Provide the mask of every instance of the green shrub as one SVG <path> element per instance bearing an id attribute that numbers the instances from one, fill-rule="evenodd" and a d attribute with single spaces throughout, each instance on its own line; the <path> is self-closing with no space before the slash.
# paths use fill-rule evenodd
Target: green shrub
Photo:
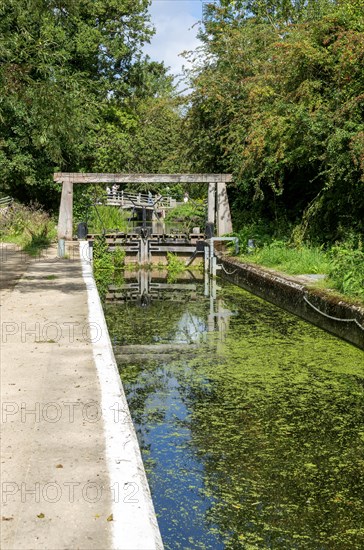
<path id="1" fill-rule="evenodd" d="M 101 299 L 105 298 L 109 286 L 114 283 L 120 286 L 123 282 L 123 275 L 120 271 L 124 266 L 126 252 L 118 246 L 113 252 L 109 252 L 105 236 L 102 235 L 95 238 L 93 249 L 93 269 L 94 277 Z"/>
<path id="2" fill-rule="evenodd" d="M 199 227 L 203 232 L 206 219 L 206 208 L 203 201 L 191 201 L 191 200 L 168 211 L 166 217 L 166 222 L 173 224 L 178 224 L 181 226 L 181 230 L 187 233 L 191 232 L 193 227 Z"/>
<path id="3" fill-rule="evenodd" d="M 56 238 L 56 229 L 54 220 L 41 208 L 36 204 L 26 206 L 18 203 L 14 203 L 6 209 L 0 209 L 0 236 L 3 241 L 15 242 L 19 245 L 28 253 L 32 255 L 38 254 L 40 250 L 50 245 Z"/>
<path id="4" fill-rule="evenodd" d="M 331 279 L 338 290 L 354 297 L 364 298 L 364 253 L 362 249 L 361 241 L 359 240 L 357 248 L 353 247 L 352 243 L 347 243 L 339 244 L 333 247 L 330 252 L 331 262 L 331 266 L 329 274 Z"/>
<path id="5" fill-rule="evenodd" d="M 185 271 L 186 268 L 184 262 L 175 254 L 168 252 L 167 255 L 167 264 L 168 276 L 167 278 L 168 282 L 172 282 L 176 279 L 177 275 Z"/>
<path id="6" fill-rule="evenodd" d="M 115 269 L 121 269 L 124 267 L 126 254 L 125 250 L 120 247 L 116 247 L 113 253 L 112 252 L 113 264 Z"/>
<path id="7" fill-rule="evenodd" d="M 248 241 L 252 239 L 256 247 L 260 247 L 271 242 L 273 238 L 269 232 L 269 228 L 267 226 L 264 222 L 258 222 L 245 225 L 236 233 L 233 234 L 238 237 L 239 241 L 239 245 L 242 251 L 246 251 L 247 247 Z"/>

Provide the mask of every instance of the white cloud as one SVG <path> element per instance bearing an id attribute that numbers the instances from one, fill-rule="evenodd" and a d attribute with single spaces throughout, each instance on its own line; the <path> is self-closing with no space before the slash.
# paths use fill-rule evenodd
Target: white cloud
<path id="1" fill-rule="evenodd" d="M 165 65 L 170 68 L 171 72 L 177 75 L 181 74 L 183 65 L 187 66 L 188 64 L 184 58 L 180 56 L 181 52 L 193 50 L 200 45 L 197 35 L 198 29 L 198 22 L 201 18 L 202 14 L 202 3 L 198 0 L 191 1 L 175 0 L 153 0 L 150 10 L 152 22 L 156 28 L 156 34 L 152 39 L 151 44 L 144 47 L 144 53 L 149 55 L 153 61 L 164 61 Z"/>

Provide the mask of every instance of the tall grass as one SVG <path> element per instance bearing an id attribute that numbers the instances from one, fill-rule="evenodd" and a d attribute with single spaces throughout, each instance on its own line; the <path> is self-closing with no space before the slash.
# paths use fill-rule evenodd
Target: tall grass
<path id="1" fill-rule="evenodd" d="M 330 251 L 330 278 L 333 282 L 335 288 L 341 292 L 364 300 L 364 254 L 360 240 L 357 248 L 352 247 L 351 244 L 345 246 L 335 245 Z"/>
<path id="2" fill-rule="evenodd" d="M 330 270 L 330 261 L 326 253 L 319 247 L 303 246 L 299 248 L 293 247 L 282 241 L 276 241 L 257 249 L 251 254 L 245 254 L 244 258 L 264 266 L 277 269 L 293 275 L 304 274 L 328 274 Z"/>
<path id="3" fill-rule="evenodd" d="M 0 239 L 4 242 L 12 242 L 18 244 L 25 251 L 31 255 L 36 256 L 43 249 L 50 245 L 56 238 L 56 230 L 55 221 L 38 205 L 34 204 L 29 206 L 14 203 L 6 209 L 0 209 Z"/>
<path id="4" fill-rule="evenodd" d="M 104 230 L 109 231 L 115 231 L 126 232 L 128 224 L 127 223 L 128 213 L 112 206 L 102 205 L 98 205 L 89 209 L 87 222 L 88 226 L 88 231 L 91 233 L 102 233 Z"/>
<path id="5" fill-rule="evenodd" d="M 206 208 L 203 200 L 191 201 L 184 203 L 173 209 L 167 211 L 166 218 L 166 222 L 172 225 L 174 224 L 178 225 L 183 232 L 190 233 L 193 227 L 200 227 L 201 230 L 204 230 L 206 218 Z"/>
<path id="6" fill-rule="evenodd" d="M 353 235 L 344 242 L 338 243 L 325 250 L 321 247 L 305 244 L 296 247 L 287 240 L 273 240 L 269 236 L 264 244 L 261 232 L 254 244 L 260 243 L 255 248 L 248 250 L 247 243 L 247 236 L 253 233 L 246 230 L 238 235 L 243 252 L 240 256 L 242 260 L 254 263 L 280 271 L 291 275 L 318 274 L 326 275 L 324 287 L 336 290 L 345 295 L 357 299 L 364 300 L 364 253 L 361 238 Z"/>

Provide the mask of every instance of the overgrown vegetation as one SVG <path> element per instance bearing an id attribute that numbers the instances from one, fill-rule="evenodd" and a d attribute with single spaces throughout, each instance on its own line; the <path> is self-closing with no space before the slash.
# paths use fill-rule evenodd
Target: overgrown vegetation
<path id="1" fill-rule="evenodd" d="M 306 243 L 298 244 L 288 238 L 284 239 L 273 239 L 269 234 L 265 234 L 264 228 L 257 225 L 246 227 L 238 234 L 241 252 L 240 257 L 245 261 L 254 263 L 293 275 L 314 274 L 320 274 L 325 275 L 325 287 L 334 289 L 353 298 L 364 299 L 364 256 L 361 240 L 353 235 L 345 241 L 326 248 L 322 246 L 314 246 Z"/>
<path id="2" fill-rule="evenodd" d="M 90 233 L 101 233 L 104 231 L 114 231 L 125 232 L 128 226 L 127 221 L 128 213 L 122 211 L 115 207 L 103 205 L 97 205 L 90 208 L 87 220 L 88 229 Z"/>
<path id="3" fill-rule="evenodd" d="M 200 229 L 203 233 L 206 219 L 206 206 L 202 200 L 197 200 L 195 201 L 189 201 L 180 205 L 174 209 L 169 210 L 166 215 L 166 222 L 169 223 L 178 224 L 182 232 L 189 233 L 192 231 L 193 227 L 200 227 Z"/>
<path id="4" fill-rule="evenodd" d="M 153 33 L 147 12 L 149 1 L 107 0 L 100 2 L 86 2 L 82 0 L 62 0 L 58 2 L 41 2 L 37 0 L 0 0 L 1 66 L 0 71 L 0 180 L 6 193 L 24 202 L 37 200 L 48 209 L 58 208 L 61 187 L 52 183 L 53 171 L 115 172 L 175 170 L 179 160 L 177 149 L 180 133 L 179 101 L 173 92 L 172 77 L 167 76 L 165 65 L 142 58 L 140 50 Z"/>
<path id="5" fill-rule="evenodd" d="M 364 79 L 363 0 L 311 0 L 307 2 L 256 0 L 222 1 L 206 4 L 204 29 L 201 35 L 203 46 L 192 79 L 191 106 L 184 125 L 186 144 L 185 161 L 193 171 L 218 172 L 234 172 L 235 189 L 230 189 L 236 230 L 259 217 L 269 223 L 284 220 L 299 227 L 300 239 L 318 241 L 326 244 L 345 239 L 349 230 L 362 233 L 364 229 L 364 127 L 363 123 Z"/>
<path id="6" fill-rule="evenodd" d="M 175 281 L 180 273 L 183 273 L 186 269 L 185 263 L 175 254 L 171 253 L 167 253 L 167 269 L 168 273 L 167 282 L 171 283 Z"/>
<path id="7" fill-rule="evenodd" d="M 342 293 L 361 298 L 364 302 L 364 254 L 361 241 L 356 249 L 350 241 L 347 246 L 337 245 L 330 250 L 330 264 L 329 275 L 335 286 Z"/>
<path id="8" fill-rule="evenodd" d="M 289 246 L 286 241 L 275 241 L 255 250 L 253 253 L 248 255 L 249 258 L 258 263 L 265 266 L 270 267 L 292 274 L 327 274 L 329 271 L 329 259 L 322 249 L 317 247 L 304 246 L 297 248 L 293 246 Z"/>
<path id="9" fill-rule="evenodd" d="M 113 252 L 108 251 L 108 246 L 104 236 L 100 235 L 95 238 L 93 246 L 93 271 L 95 280 L 101 299 L 105 298 L 109 286 L 114 282 L 119 285 L 123 284 L 123 275 L 122 271 L 124 267 L 125 259 L 125 252 L 121 247 L 117 247 Z"/>
<path id="10" fill-rule="evenodd" d="M 12 242 L 18 244 L 24 251 L 33 256 L 38 255 L 41 250 L 49 246 L 55 240 L 56 236 L 55 222 L 50 215 L 37 205 L 25 206 L 14 202 L 12 205 L 6 208 L 0 209 L 0 240 L 4 242 Z"/>

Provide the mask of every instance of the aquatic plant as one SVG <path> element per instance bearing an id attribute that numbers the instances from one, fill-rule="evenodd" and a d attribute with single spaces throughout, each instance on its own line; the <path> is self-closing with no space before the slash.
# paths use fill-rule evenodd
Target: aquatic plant
<path id="1" fill-rule="evenodd" d="M 111 336 L 126 344 L 154 344 L 177 341 L 186 325 L 200 333 L 204 342 L 192 355 L 156 357 L 152 354 L 120 362 L 120 371 L 137 431 L 166 549 L 207 548 L 234 550 L 238 548 L 278 548 L 284 550 L 322 548 L 362 548 L 364 541 L 361 519 L 364 515 L 363 498 L 364 400 L 363 352 L 240 289 L 224 283 L 218 294 L 212 316 L 210 298 L 183 303 L 155 302 L 145 312 L 133 304 L 106 307 L 106 314 Z"/>

